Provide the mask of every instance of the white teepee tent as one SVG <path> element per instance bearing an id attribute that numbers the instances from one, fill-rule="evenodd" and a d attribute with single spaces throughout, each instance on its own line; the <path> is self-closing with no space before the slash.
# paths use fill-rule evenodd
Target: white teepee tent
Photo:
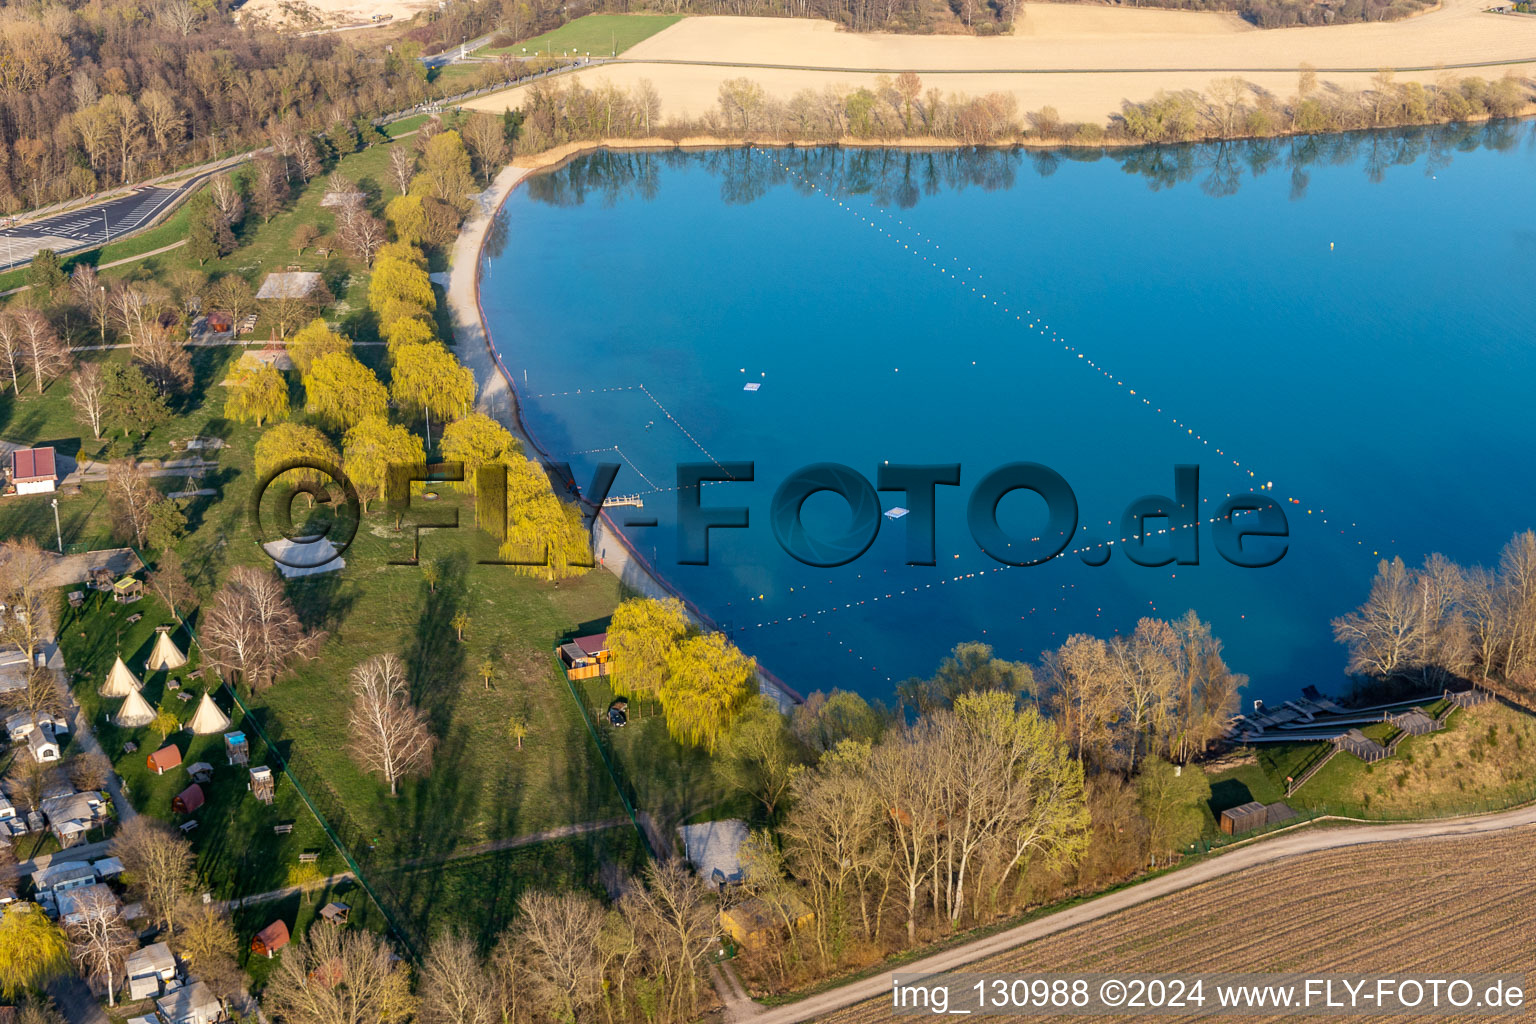
<path id="1" fill-rule="evenodd" d="M 146 666 L 147 671 L 171 670 L 187 665 L 187 657 L 170 638 L 169 632 L 160 632 Z"/>
<path id="2" fill-rule="evenodd" d="M 119 655 L 105 680 L 99 689 L 99 694 L 104 697 L 125 697 L 140 690 L 142 684 Z"/>
<path id="3" fill-rule="evenodd" d="M 115 720 L 117 725 L 125 727 L 135 728 L 145 726 L 151 723 L 155 717 L 155 711 L 137 689 L 130 692 L 119 711 Z"/>
<path id="4" fill-rule="evenodd" d="M 230 720 L 215 704 L 210 694 L 205 692 L 196 711 L 187 727 L 193 734 L 206 735 L 224 732 L 231 724 Z"/>

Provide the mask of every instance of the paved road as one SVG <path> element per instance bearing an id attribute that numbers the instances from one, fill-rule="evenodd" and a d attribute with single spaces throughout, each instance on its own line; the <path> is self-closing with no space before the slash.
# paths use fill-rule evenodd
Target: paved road
<path id="1" fill-rule="evenodd" d="M 1450 836 L 1466 836 L 1536 825 L 1536 805 L 1502 813 L 1437 821 L 1319 829 L 1311 827 L 1233 848 L 1218 856 L 1030 922 L 902 966 L 904 975 L 952 971 L 975 961 L 1239 871 L 1293 857 L 1352 846 Z M 798 1024 L 890 992 L 890 973 L 883 972 L 789 1004 L 759 1011 L 755 1005 L 734 1004 L 733 1020 L 751 1019 L 754 1024 Z"/>
<path id="2" fill-rule="evenodd" d="M 173 187 L 150 186 L 138 188 L 129 194 L 89 208 L 67 212 L 42 220 L 0 230 L 0 271 L 31 259 L 37 251 L 47 248 L 62 251 L 98 246 L 152 222 L 190 187 L 203 179 L 195 178 L 181 186 Z"/>

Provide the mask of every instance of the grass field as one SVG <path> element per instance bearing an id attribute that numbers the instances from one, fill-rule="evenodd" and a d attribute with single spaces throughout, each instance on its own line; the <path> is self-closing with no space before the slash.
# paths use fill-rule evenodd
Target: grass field
<path id="1" fill-rule="evenodd" d="M 752 819 L 762 810 L 756 801 L 727 787 L 719 778 L 708 755 L 699 749 L 684 747 L 670 737 L 658 703 L 653 700 L 630 699 L 627 724 L 621 728 L 612 727 L 605 713 L 614 696 L 604 677 L 576 681 L 576 689 L 631 801 L 654 818 L 658 830 L 670 840 L 677 825 L 733 817 Z"/>
<path id="2" fill-rule="evenodd" d="M 1395 843 L 1314 854 L 1233 875 L 968 965 L 963 970 L 976 973 L 1088 972 L 1168 974 L 1193 971 L 1367 973 L 1442 977 L 1452 973 L 1524 971 L 1531 942 L 1528 853 L 1536 831 L 1526 829 L 1480 836 Z M 907 1019 L 892 1015 L 889 996 L 822 1018 L 840 1024 Z M 1068 1022 L 1124 1020 L 1126 1016 L 1041 1016 L 1030 1020 Z M 1288 1018 L 1249 1014 L 1244 1020 L 1278 1021 Z M 1424 1015 L 1376 1019 L 1428 1020 Z M 1178 1020 L 1205 1019 L 1192 1014 Z"/>
<path id="3" fill-rule="evenodd" d="M 1531 756 L 1536 747 L 1536 717 L 1496 701 L 1451 714 L 1443 731 L 1404 738 L 1393 757 L 1369 765 L 1346 752 L 1338 755 L 1288 799 L 1285 795 L 1285 778 L 1297 777 L 1329 748 L 1323 743 L 1273 744 L 1261 748 L 1255 761 L 1212 774 L 1207 836 L 1215 836 L 1215 820 L 1223 810 L 1253 800 L 1268 803 L 1283 800 L 1302 813 L 1327 813 L 1366 818 L 1405 818 L 1443 816 L 1503 808 L 1536 799 L 1536 765 Z M 1383 722 L 1362 729 L 1367 736 L 1386 743 L 1397 729 Z M 1443 708 L 1443 701 L 1425 703 L 1431 716 Z"/>
<path id="4" fill-rule="evenodd" d="M 542 53 L 557 55 L 565 53 L 596 56 L 616 55 L 678 22 L 682 15 L 653 15 L 593 14 L 576 19 L 559 28 L 509 46 L 479 51 L 484 54 L 508 54 L 520 55 L 525 51 L 531 55 Z"/>
<path id="5" fill-rule="evenodd" d="M 288 592 L 309 625 L 327 631 L 319 656 L 264 693 L 247 697 L 253 721 L 245 721 L 224 695 L 219 701 L 252 739 L 252 764 L 284 758 L 410 932 L 424 937 L 445 920 L 472 915 L 477 929 L 504 926 L 518 893 L 531 884 L 592 889 L 637 870 L 642 842 L 630 825 L 463 858 L 452 855 L 487 843 L 536 836 L 562 826 L 624 819 L 622 804 L 550 653 L 557 636 L 600 627 L 620 597 L 617 580 L 599 571 L 555 586 L 495 564 L 495 542 L 473 528 L 474 505 L 447 489 L 421 516 L 406 516 L 403 531 L 381 507 L 369 513 L 340 573 L 290 581 Z M 224 419 L 221 382 L 239 347 L 193 349 L 195 382 L 170 421 L 143 438 L 85 438 L 69 403 L 68 382 L 56 382 L 41 394 L 0 395 L 0 438 L 51 443 L 73 456 L 164 458 L 177 440 L 199 435 L 223 437 L 217 468 L 191 485 L 182 477 L 155 479 L 162 491 L 210 487 L 218 496 L 183 500 L 189 529 L 177 548 L 205 601 L 234 565 L 270 566 L 248 521 L 256 429 Z M 289 779 L 280 776 L 274 808 L 249 797 L 245 771 L 225 764 L 222 736 L 173 735 L 188 762 L 206 760 L 217 768 L 192 839 L 206 890 L 220 900 L 283 888 L 302 851 L 315 851 L 326 875 L 346 868 Z M 168 610 L 150 597 L 128 608 L 96 602 L 60 617 L 66 664 L 91 675 L 74 681 L 75 693 L 141 811 L 179 824 L 170 801 L 190 783 L 183 769 L 155 777 L 144 763 L 159 737 L 110 725 L 96 688 L 118 650 L 139 670 L 158 624 L 172 622 Z M 169 280 L 179 272 L 240 273 L 256 286 L 267 271 L 294 265 L 323 272 L 339 300 L 327 316 L 359 342 L 375 337 L 366 304 L 367 268 L 345 257 L 295 253 L 289 240 L 300 222 L 332 228 L 321 175 L 269 222 L 248 216 L 234 254 L 200 268 L 181 249 L 105 272 L 106 276 Z M 402 784 L 399 797 L 358 769 L 348 752 L 349 671 L 359 662 L 383 651 L 400 655 L 439 740 L 433 772 Z M 103 485 L 58 495 L 65 548 L 86 551 L 113 545 Z M 0 537 L 31 536 L 51 549 L 55 531 L 48 497 L 0 500 Z M 280 916 L 299 934 L 326 894 L 245 907 L 236 917 L 242 939 Z M 381 144 L 342 159 L 339 170 L 361 184 L 377 212 L 393 193 L 384 176 L 391 147 Z M 419 566 L 389 564 L 410 558 L 414 524 L 427 513 L 459 512 L 464 529 L 425 532 L 420 555 L 440 565 L 442 579 L 429 587 Z M 383 929 L 383 914 L 354 892 L 354 922 Z M 168 680 L 151 677 L 144 693 L 153 704 L 166 699 Z M 513 715 L 529 725 L 521 751 L 507 730 Z M 97 335 L 76 317 L 73 341 L 91 345 Z M 300 390 L 290 374 L 296 420 L 307 423 Z M 85 359 L 126 360 L 126 350 L 77 354 Z M 363 346 L 358 357 L 379 368 L 383 349 Z M 246 965 L 259 983 L 272 965 L 253 960 Z M 470 617 L 461 639 L 451 622 L 461 610 Z M 477 670 L 487 658 L 493 665 L 488 687 Z M 293 822 L 292 835 L 278 837 L 272 825 Z M 279 750 L 262 748 L 258 723 Z M 145 245 L 179 229 L 173 220 Z"/>

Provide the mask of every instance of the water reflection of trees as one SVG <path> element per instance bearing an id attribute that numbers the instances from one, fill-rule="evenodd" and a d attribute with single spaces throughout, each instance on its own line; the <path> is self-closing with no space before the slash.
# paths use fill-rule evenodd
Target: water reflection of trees
<path id="1" fill-rule="evenodd" d="M 666 150 L 600 150 L 528 181 L 530 197 L 556 206 L 655 198 L 663 169 L 701 168 L 720 180 L 721 200 L 734 204 L 748 204 L 785 185 L 803 193 L 819 190 L 866 196 L 883 205 L 910 209 L 925 195 L 975 188 L 991 191 L 1012 188 L 1021 172 L 1049 178 L 1064 161 L 1116 161 L 1124 172 L 1142 177 L 1153 191 L 1194 183 L 1211 196 L 1235 195 L 1245 181 L 1281 172 L 1289 176 L 1291 199 L 1304 198 L 1314 168 L 1358 165 L 1371 183 L 1381 183 L 1393 169 L 1422 163 L 1425 174 L 1439 174 L 1457 154 L 1486 149 L 1503 152 L 1536 138 L 1536 124 L 1511 119 L 1380 131 L 1157 146 L 1114 150 L 1079 148 L 1052 150 L 953 148 L 930 150 L 831 147 L 760 150 L 744 147 L 700 151 Z"/>

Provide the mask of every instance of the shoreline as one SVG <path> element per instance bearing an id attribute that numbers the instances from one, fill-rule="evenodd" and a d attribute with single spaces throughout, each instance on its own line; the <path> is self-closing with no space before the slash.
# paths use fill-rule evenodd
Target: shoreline
<path id="1" fill-rule="evenodd" d="M 480 275 L 485 245 L 495 217 L 517 186 L 554 165 L 531 166 L 514 163 L 500 170 L 488 188 L 475 197 L 474 207 L 453 244 L 444 292 L 451 322 L 456 355 L 475 374 L 479 389 L 475 408 L 498 421 L 516 437 L 526 453 L 548 469 L 554 458 L 527 426 L 514 381 L 495 348 L 481 302 Z M 593 521 L 592 540 L 595 567 L 612 573 L 624 587 L 652 599 L 672 598 L 680 601 L 691 618 L 702 628 L 720 631 L 717 622 L 661 576 L 630 543 L 604 510 L 598 509 Z M 773 698 L 783 711 L 804 701 L 802 695 L 759 663 L 759 691 Z"/>
<path id="2" fill-rule="evenodd" d="M 1461 119 L 1320 132 L 1290 132 L 1164 142 L 1105 137 L 1094 141 L 1054 137 L 1027 137 L 971 143 L 921 136 L 882 138 L 878 139 L 848 136 L 810 140 L 734 135 L 683 134 L 676 136 L 615 137 L 569 142 L 542 151 L 513 158 L 515 167 L 526 172 L 525 177 L 561 168 L 574 159 L 600 150 L 647 151 L 760 148 L 783 149 L 820 149 L 832 147 L 851 149 L 898 149 L 916 151 L 945 151 L 964 149 L 1047 151 L 1062 150 L 1102 150 L 1107 152 L 1313 137 L 1321 138 L 1378 132 L 1406 131 L 1486 123 L 1495 120 L 1525 121 L 1536 118 L 1536 99 L 1510 117 L 1497 119 L 1486 113 Z"/>

